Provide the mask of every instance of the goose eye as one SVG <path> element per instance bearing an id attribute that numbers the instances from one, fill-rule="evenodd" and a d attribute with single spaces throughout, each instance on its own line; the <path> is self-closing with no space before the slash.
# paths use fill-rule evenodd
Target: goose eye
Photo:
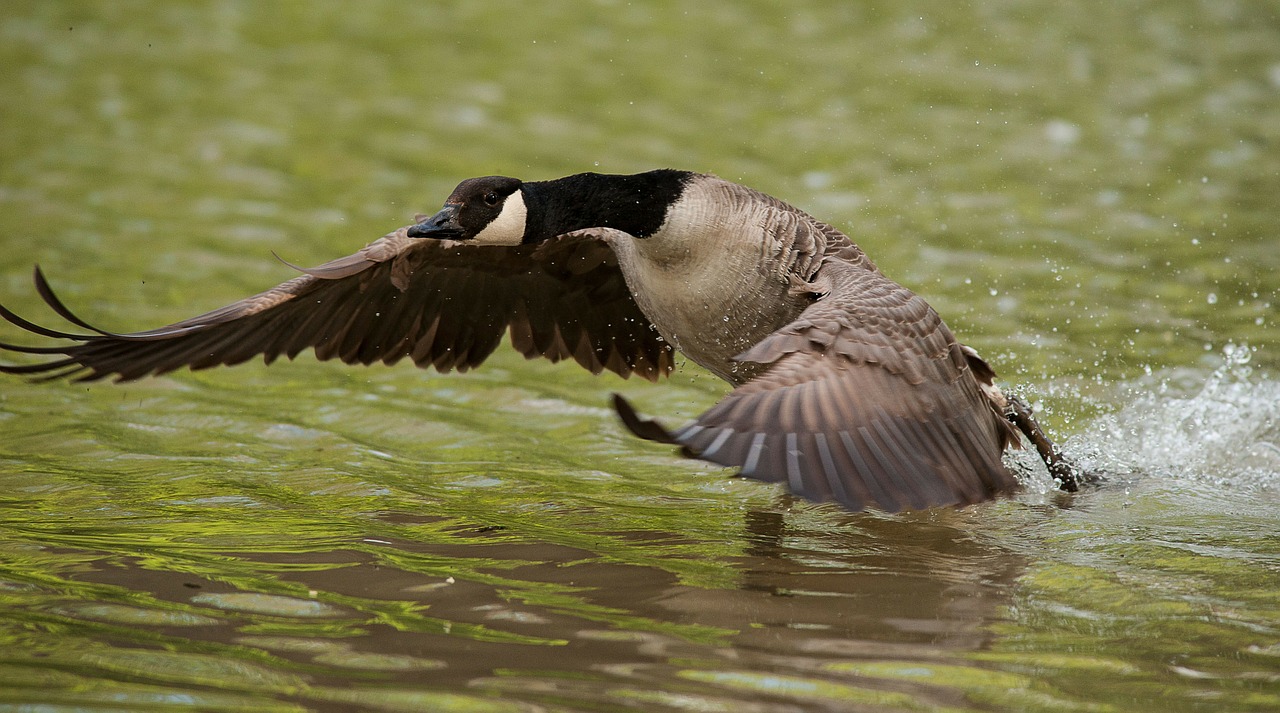
<path id="1" fill-rule="evenodd" d="M 496 206 L 500 201 L 500 196 L 494 192 L 489 192 L 484 195 L 482 199 L 484 203 L 490 206 Z"/>

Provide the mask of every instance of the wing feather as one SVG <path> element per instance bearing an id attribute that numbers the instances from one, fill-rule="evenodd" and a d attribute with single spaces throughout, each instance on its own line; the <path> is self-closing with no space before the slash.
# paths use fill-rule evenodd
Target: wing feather
<path id="1" fill-rule="evenodd" d="M 770 335 L 738 358 L 766 364 L 764 372 L 740 386 L 694 421 L 694 426 L 671 433 L 657 423 L 639 418 L 620 396 L 615 401 L 626 425 L 640 437 L 682 445 L 688 455 L 740 469 L 742 475 L 770 482 L 781 481 L 795 494 L 816 501 L 834 500 L 855 511 L 872 505 L 890 511 L 979 502 L 1016 488 L 1017 482 L 1000 460 L 1012 430 L 983 393 L 953 335 L 923 300 L 866 266 L 828 257 L 819 271 L 831 288 L 788 325 Z"/>
<path id="2" fill-rule="evenodd" d="M 403 227 L 351 255 L 311 268 L 300 268 L 303 274 L 266 291 L 212 311 L 156 329 L 120 334 L 96 328 L 66 308 L 37 267 L 34 277 L 37 292 L 55 313 L 91 334 L 74 334 L 37 325 L 0 306 L 0 317 L 30 333 L 73 343 L 53 346 L 25 346 L 0 343 L 0 351 L 63 356 L 40 364 L 0 365 L 0 372 L 59 378 L 131 380 L 184 367 L 196 369 L 240 363 L 260 354 L 268 364 L 283 355 L 291 359 L 311 347 L 319 359 L 337 358 L 349 363 L 395 362 L 408 355 L 417 365 L 446 370 L 475 368 L 493 353 L 508 330 L 515 347 L 527 358 L 572 359 L 595 373 L 607 369 L 625 377 L 635 373 L 654 381 L 672 369 L 671 347 L 660 339 L 629 294 L 613 253 L 603 241 L 588 234 L 564 235 L 533 246 L 480 246 L 459 242 L 408 238 Z"/>

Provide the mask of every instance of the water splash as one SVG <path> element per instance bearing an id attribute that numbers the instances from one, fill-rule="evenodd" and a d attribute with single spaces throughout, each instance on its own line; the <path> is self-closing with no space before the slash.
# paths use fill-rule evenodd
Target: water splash
<path id="1" fill-rule="evenodd" d="M 1064 446 L 1086 468 L 1119 476 L 1159 477 L 1241 488 L 1280 488 L 1280 382 L 1268 379 L 1249 366 L 1254 350 L 1245 345 L 1227 344 L 1223 350 L 1222 362 L 1203 380 L 1200 372 L 1181 371 L 1151 374 L 1123 387 L 1121 404 L 1067 440 Z"/>

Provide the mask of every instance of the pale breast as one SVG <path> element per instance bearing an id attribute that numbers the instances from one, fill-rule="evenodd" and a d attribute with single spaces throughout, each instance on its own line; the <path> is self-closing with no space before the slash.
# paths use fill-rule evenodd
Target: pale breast
<path id="1" fill-rule="evenodd" d="M 651 237 L 639 239 L 620 234 L 610 239 L 628 284 L 640 308 L 667 340 L 692 360 L 732 383 L 742 383 L 759 371 L 759 365 L 735 362 L 733 358 L 792 320 L 811 302 L 807 297 L 791 293 L 792 277 L 798 267 L 807 272 L 810 261 L 797 254 L 796 235 L 801 232 L 802 214 L 755 200 L 756 194 L 716 179 L 707 179 L 687 190 L 685 196 L 671 208 L 661 229 Z"/>

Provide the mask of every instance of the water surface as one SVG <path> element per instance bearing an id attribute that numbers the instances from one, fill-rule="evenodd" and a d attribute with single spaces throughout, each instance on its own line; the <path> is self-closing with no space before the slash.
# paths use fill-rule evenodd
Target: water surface
<path id="1" fill-rule="evenodd" d="M 135 330 L 173 321 L 269 287 L 291 275 L 270 253 L 311 265 L 349 252 L 439 203 L 459 179 L 497 172 L 536 180 L 584 170 L 631 172 L 669 166 L 713 172 L 784 198 L 849 232 L 889 274 L 926 296 L 963 340 L 983 351 L 1079 459 L 1114 474 L 1108 487 L 1075 496 L 1056 494 L 1028 454 L 1012 455 L 1028 486 L 1017 498 L 975 507 L 891 516 L 809 505 L 625 435 L 605 405 L 614 390 L 674 424 L 712 405 L 727 387 L 688 363 L 660 387 L 521 358 L 506 348 L 468 375 L 299 361 L 166 376 L 126 385 L 5 382 L 0 386 L 0 710 L 438 710 L 442 711 L 1267 710 L 1280 709 L 1280 341 L 1275 330 L 1280 268 L 1280 17 L 1269 2 L 896 4 L 740 3 L 712 8 L 663 3 L 464 3 L 449 7 L 388 3 L 12 3 L 0 16 L 0 301 L 24 315 L 53 323 L 28 281 L 37 261 L 72 308 L 106 329 Z"/>

